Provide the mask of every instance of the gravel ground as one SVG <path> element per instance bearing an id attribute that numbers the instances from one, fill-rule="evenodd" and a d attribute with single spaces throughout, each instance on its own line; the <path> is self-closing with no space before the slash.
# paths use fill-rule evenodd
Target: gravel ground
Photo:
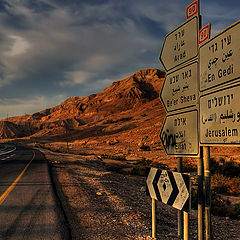
<path id="1" fill-rule="evenodd" d="M 84 239 L 99 240 L 151 239 L 151 200 L 145 193 L 145 177 L 120 174 L 115 172 L 108 171 L 105 164 L 94 155 L 84 156 L 69 154 L 54 153 L 47 150 L 42 150 L 48 160 L 51 164 L 51 169 L 56 186 L 58 194 L 60 198 L 69 223 L 73 239 L 86 240 Z M 178 239 L 177 234 L 177 210 L 164 204 L 157 202 L 157 239 L 162 239 L 171 240 Z M 227 218 L 212 216 L 213 234 L 213 239 L 222 240 L 231 239 L 240 240 L 240 221 Z M 197 211 L 191 210 L 189 217 L 189 239 L 193 240 L 197 238 Z"/>

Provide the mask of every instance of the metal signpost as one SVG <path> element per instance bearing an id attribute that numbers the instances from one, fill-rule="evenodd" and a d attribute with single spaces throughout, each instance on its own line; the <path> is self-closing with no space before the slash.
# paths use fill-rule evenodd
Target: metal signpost
<path id="1" fill-rule="evenodd" d="M 166 36 L 159 59 L 167 72 L 163 87 L 160 96 L 165 107 L 168 113 L 166 117 L 160 133 L 160 137 L 167 155 L 178 156 L 178 172 L 182 172 L 182 156 L 197 156 L 199 152 L 198 121 L 198 94 L 199 90 L 198 57 L 199 50 L 198 45 L 199 21 L 199 2 L 196 0 L 186 8 L 186 15 L 187 21 L 174 30 Z M 183 232 L 184 234 L 184 239 L 188 239 L 188 213 L 184 211 L 184 232 L 183 229 L 183 211 L 179 210 L 178 213 L 178 234 L 179 238 L 183 238 Z M 185 111 L 180 113 L 176 113 L 176 110 Z M 194 111 L 188 109 L 191 107 L 194 108 Z M 172 111 L 172 115 L 168 114 Z"/>
<path id="2" fill-rule="evenodd" d="M 173 207 L 181 211 L 185 211 L 185 217 L 188 218 L 188 213 L 190 209 L 190 175 L 182 174 L 177 172 L 173 172 L 165 170 L 161 170 L 156 168 L 151 168 L 147 176 L 146 184 L 147 186 L 147 193 L 152 199 L 152 237 L 155 238 L 156 236 L 156 200 L 160 201 Z M 188 239 L 188 220 L 184 226 L 185 231 L 184 232 L 185 238 L 183 239 Z"/>
<path id="3" fill-rule="evenodd" d="M 239 108 L 240 100 L 239 96 L 240 88 L 240 53 L 239 49 L 240 35 L 240 20 L 232 24 L 214 37 L 210 39 L 210 24 L 208 24 L 199 31 L 199 1 L 196 0 L 186 8 L 186 15 L 187 21 L 171 32 L 166 36 L 159 59 L 167 72 L 160 95 L 160 97 L 167 112 L 167 115 L 160 131 L 160 138 L 167 155 L 178 156 L 178 171 L 182 172 L 182 156 L 186 156 L 195 157 L 200 155 L 198 163 L 198 240 L 203 240 L 205 232 L 205 239 L 210 240 L 212 236 L 211 231 L 211 186 L 210 163 L 210 145 L 240 145 L 240 112 Z M 147 180 L 147 189 L 153 201 L 153 221 L 156 217 L 155 212 L 155 200 L 159 200 L 176 208 L 179 210 L 178 227 L 178 234 L 181 239 L 183 237 L 181 223 L 181 211 L 188 200 L 189 194 L 188 187 L 184 181 L 181 173 L 176 174 L 168 171 L 151 168 Z M 203 205 L 205 201 L 205 231 L 203 224 Z M 184 239 L 188 239 L 188 227 L 184 228 Z M 156 227 L 153 222 L 153 237 L 155 237 Z M 206 184 L 203 192 L 203 180 Z M 180 186 L 184 186 L 180 191 Z"/>

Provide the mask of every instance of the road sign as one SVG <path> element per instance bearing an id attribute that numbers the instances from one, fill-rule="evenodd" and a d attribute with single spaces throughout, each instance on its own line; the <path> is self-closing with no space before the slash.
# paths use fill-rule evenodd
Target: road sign
<path id="1" fill-rule="evenodd" d="M 239 49 L 240 35 L 240 20 L 227 28 L 219 34 L 204 44 L 200 48 L 200 92 L 211 88 L 240 78 L 240 53 Z"/>
<path id="2" fill-rule="evenodd" d="M 153 184 L 155 176 L 156 176 L 157 170 L 156 168 L 151 168 L 148 174 L 147 180 L 146 181 L 148 189 L 148 195 L 150 195 L 150 197 L 155 199 L 157 200 L 156 192 L 154 188 L 155 186 L 155 184 Z"/>
<path id="3" fill-rule="evenodd" d="M 197 110 L 193 110 L 187 112 L 169 115 L 167 115 L 163 124 L 160 134 L 160 138 L 167 155 L 182 156 L 198 156 L 199 152 L 199 148 L 198 125 L 198 114 Z"/>
<path id="4" fill-rule="evenodd" d="M 224 89 L 220 90 L 204 95 L 200 97 L 200 141 L 202 144 L 211 145 L 211 144 L 238 145 L 240 144 L 240 107 L 239 109 L 240 101 L 239 95 L 240 89 L 240 84 L 231 86 Z"/>
<path id="5" fill-rule="evenodd" d="M 207 25 L 202 28 L 199 32 L 199 45 L 200 45 L 206 41 L 210 39 L 210 33 L 211 25 L 209 22 Z"/>
<path id="6" fill-rule="evenodd" d="M 167 111 L 168 112 L 197 105 L 198 101 L 198 86 L 199 78 L 198 65 L 197 61 L 176 70 L 170 73 L 167 73 L 161 90 L 160 97 Z"/>
<path id="7" fill-rule="evenodd" d="M 198 56 L 198 41 L 199 21 L 199 17 L 194 17 L 184 23 L 166 36 L 159 59 L 166 70 L 168 71 L 183 63 L 184 63 Z"/>
<path id="8" fill-rule="evenodd" d="M 186 18 L 189 19 L 197 15 L 199 15 L 199 4 L 198 0 L 194 1 L 194 2 L 187 6 L 186 11 Z"/>
<path id="9" fill-rule="evenodd" d="M 190 179 L 189 175 L 184 174 L 176 172 L 166 171 L 168 170 L 162 170 L 155 168 L 151 168 L 147 177 L 147 192 L 150 197 L 160 201 L 166 204 L 170 205 L 178 210 L 189 211 L 190 207 Z"/>

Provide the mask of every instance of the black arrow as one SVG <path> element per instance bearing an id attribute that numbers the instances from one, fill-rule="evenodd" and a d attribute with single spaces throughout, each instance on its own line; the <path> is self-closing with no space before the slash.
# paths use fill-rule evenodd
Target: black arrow
<path id="1" fill-rule="evenodd" d="M 173 190 L 171 194 L 167 203 L 169 205 L 173 205 L 174 202 L 179 192 L 178 188 L 176 184 L 175 179 L 172 172 L 168 171 L 167 171 L 169 178 L 170 179 Z"/>

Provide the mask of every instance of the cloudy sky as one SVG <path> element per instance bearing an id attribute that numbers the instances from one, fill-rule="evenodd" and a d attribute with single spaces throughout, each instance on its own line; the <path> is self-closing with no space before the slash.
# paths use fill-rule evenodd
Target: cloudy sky
<path id="1" fill-rule="evenodd" d="M 38 111 L 58 104 L 69 96 L 85 96 L 98 92 L 108 86 L 113 82 L 129 76 L 139 69 L 154 68 L 163 69 L 158 60 L 165 35 L 185 21 L 185 9 L 193 0 L 63 0 L 0 0 L 0 119 L 10 116 L 21 115 Z M 200 7 L 203 26 L 209 22 L 212 24 L 212 36 L 230 24 L 238 20 L 240 16 L 240 1 L 232 0 L 201 0 Z"/>

